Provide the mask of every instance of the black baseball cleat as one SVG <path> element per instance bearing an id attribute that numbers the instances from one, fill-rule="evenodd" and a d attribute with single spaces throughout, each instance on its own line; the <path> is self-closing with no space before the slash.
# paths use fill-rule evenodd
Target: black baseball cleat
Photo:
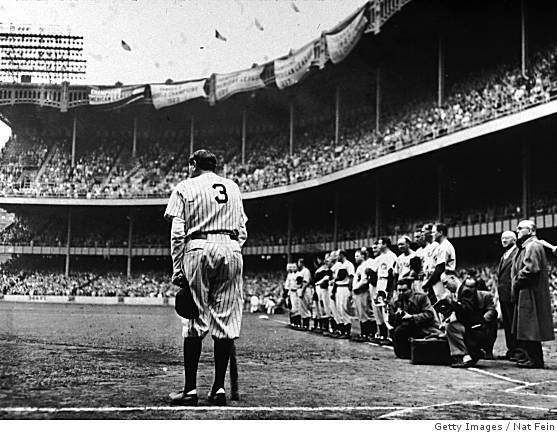
<path id="1" fill-rule="evenodd" d="M 213 393 L 211 390 L 208 395 L 208 400 L 211 405 L 218 406 L 226 406 L 226 395 L 224 392 L 220 393 Z"/>
<path id="2" fill-rule="evenodd" d="M 518 362 L 517 365 L 519 368 L 530 369 L 544 369 L 544 364 L 542 363 L 537 363 L 530 360 L 528 360 L 524 362 Z"/>
<path id="3" fill-rule="evenodd" d="M 231 400 L 234 401 L 238 401 L 240 400 L 239 393 L 236 391 L 232 391 L 230 397 Z"/>
<path id="4" fill-rule="evenodd" d="M 189 395 L 184 392 L 172 392 L 169 396 L 170 401 L 171 405 L 188 406 L 198 406 L 198 399 L 197 394 L 189 394 Z"/>

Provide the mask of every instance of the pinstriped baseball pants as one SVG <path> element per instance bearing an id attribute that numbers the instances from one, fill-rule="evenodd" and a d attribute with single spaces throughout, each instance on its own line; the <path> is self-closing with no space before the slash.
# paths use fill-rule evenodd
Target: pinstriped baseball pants
<path id="1" fill-rule="evenodd" d="M 224 339 L 234 339 L 239 337 L 242 319 L 243 291 L 242 273 L 243 269 L 243 258 L 237 242 L 226 237 L 217 239 L 220 241 L 202 240 L 196 240 L 194 244 L 188 247 L 184 255 L 184 271 L 192 292 L 194 301 L 201 315 L 196 319 L 183 319 L 183 337 L 204 337 L 208 332 L 215 338 Z"/>

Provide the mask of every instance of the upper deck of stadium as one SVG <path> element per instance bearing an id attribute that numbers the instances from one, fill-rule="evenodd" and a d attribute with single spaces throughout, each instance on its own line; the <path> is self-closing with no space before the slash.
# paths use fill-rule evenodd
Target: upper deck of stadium
<path id="1" fill-rule="evenodd" d="M 0 159 L 0 204 L 92 205 L 163 205 L 172 187 L 184 177 L 190 151 L 208 146 L 222 158 L 222 171 L 240 184 L 247 200 L 286 194 L 338 181 L 363 172 L 554 114 L 557 110 L 555 62 L 556 50 L 548 18 L 555 6 L 544 2 L 520 9 L 529 2 L 455 3 L 449 7 L 438 2 L 384 0 L 370 1 L 337 26 L 283 58 L 240 72 L 177 83 L 129 85 L 119 83 L 113 87 L 56 85 L 5 84 L 0 87 L 0 112 L 14 132 Z"/>

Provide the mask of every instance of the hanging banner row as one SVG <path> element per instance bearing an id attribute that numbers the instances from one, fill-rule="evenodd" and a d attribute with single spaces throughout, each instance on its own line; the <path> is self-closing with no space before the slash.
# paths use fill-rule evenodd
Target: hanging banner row
<path id="1" fill-rule="evenodd" d="M 120 108 L 150 96 L 155 109 L 159 109 L 200 98 L 205 99 L 211 104 L 222 101 L 235 94 L 252 91 L 270 86 L 283 89 L 301 82 L 312 69 L 322 69 L 329 59 L 333 64 L 343 61 L 358 43 L 369 23 L 368 14 L 369 9 L 375 2 L 368 2 L 334 29 L 299 49 L 293 50 L 286 56 L 277 59 L 264 65 L 255 65 L 249 69 L 223 74 L 213 74 L 208 78 L 177 83 L 111 87 L 92 87 L 89 99 L 90 105 L 109 109 Z"/>

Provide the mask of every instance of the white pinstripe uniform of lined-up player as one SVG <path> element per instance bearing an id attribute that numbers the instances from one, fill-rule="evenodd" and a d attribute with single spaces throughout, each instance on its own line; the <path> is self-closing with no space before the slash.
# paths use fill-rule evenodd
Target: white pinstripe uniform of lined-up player
<path id="1" fill-rule="evenodd" d="M 226 405 L 224 383 L 234 339 L 239 338 L 242 318 L 243 300 L 242 276 L 243 264 L 241 248 L 247 238 L 246 217 L 238 184 L 216 174 L 217 159 L 213 153 L 205 150 L 198 150 L 189 157 L 189 177 L 177 185 L 171 195 L 166 208 L 165 217 L 172 220 L 171 239 L 171 251 L 173 266 L 172 283 L 188 289 L 192 312 L 183 321 L 185 385 L 183 391 L 171 393 L 169 398 L 173 404 L 193 406 L 197 405 L 197 370 L 204 336 L 210 332 L 214 342 L 215 377 L 208 401 L 214 405 Z"/>

